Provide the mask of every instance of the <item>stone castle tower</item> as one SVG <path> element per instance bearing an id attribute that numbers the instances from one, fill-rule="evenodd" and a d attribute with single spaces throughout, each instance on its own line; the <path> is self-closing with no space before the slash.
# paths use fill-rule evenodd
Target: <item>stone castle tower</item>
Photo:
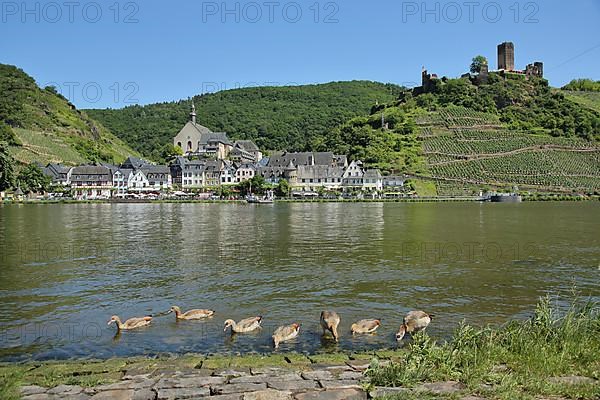
<path id="1" fill-rule="evenodd" d="M 513 71 L 515 68 L 515 55 L 514 44 L 511 42 L 505 42 L 498 45 L 498 69 L 500 70 Z"/>

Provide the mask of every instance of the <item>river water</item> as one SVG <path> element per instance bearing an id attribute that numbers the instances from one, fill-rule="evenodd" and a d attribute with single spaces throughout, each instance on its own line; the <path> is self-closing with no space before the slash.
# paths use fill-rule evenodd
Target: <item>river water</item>
<path id="1" fill-rule="evenodd" d="M 0 206 L 0 360 L 85 358 L 191 352 L 228 354 L 271 351 L 270 333 L 279 325 L 299 321 L 302 334 L 294 341 L 282 345 L 281 351 L 311 352 L 395 347 L 394 335 L 406 311 L 419 308 L 436 315 L 428 333 L 441 340 L 448 338 L 462 320 L 478 325 L 503 323 L 512 318 L 528 318 L 540 296 L 551 293 L 563 307 L 574 286 L 582 294 L 600 300 L 600 203 L 552 203 L 508 204 L 472 203 L 427 204 L 383 203 L 303 203 L 264 205 L 218 204 L 73 204 Z M 317 323 L 322 309 L 334 309 L 342 316 L 340 343 L 322 340 Z M 238 319 L 262 314 L 264 328 L 259 333 L 232 336 L 223 332 L 224 319 Z M 155 317 L 150 327 L 115 335 L 115 327 L 106 324 L 112 314 L 126 318 L 151 314 Z M 176 322 L 173 315 L 162 315 L 172 305 L 188 308 L 212 308 L 216 316 L 206 321 Z M 361 318 L 381 318 L 382 325 L 377 335 L 353 337 L 349 332 L 351 323 Z"/>

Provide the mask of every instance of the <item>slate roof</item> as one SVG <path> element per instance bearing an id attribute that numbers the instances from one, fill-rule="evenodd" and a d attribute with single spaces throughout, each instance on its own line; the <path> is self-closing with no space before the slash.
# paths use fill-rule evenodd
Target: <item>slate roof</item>
<path id="1" fill-rule="evenodd" d="M 332 178 L 342 178 L 344 172 L 344 168 L 340 167 L 334 167 L 323 165 L 302 166 L 302 165 L 297 167 L 297 175 L 298 179 L 323 179 L 321 180 Z"/>
<path id="2" fill-rule="evenodd" d="M 170 168 L 164 165 L 147 165 L 140 169 L 147 177 L 148 175 L 149 174 L 170 174 Z"/>
<path id="3" fill-rule="evenodd" d="M 271 156 L 267 165 L 270 167 L 287 167 L 291 161 L 295 166 L 304 165 L 310 165 L 310 157 L 313 157 L 313 165 L 325 165 L 329 166 L 333 165 L 333 158 L 334 156 L 332 152 L 300 152 L 296 153 L 280 152 L 274 152 Z"/>
<path id="4" fill-rule="evenodd" d="M 234 147 L 238 147 L 248 152 L 260 151 L 258 147 L 253 141 L 249 140 L 239 140 L 234 143 Z"/>
<path id="5" fill-rule="evenodd" d="M 95 166 L 88 165 L 84 166 L 79 166 L 74 168 L 72 172 L 71 181 L 111 181 L 112 179 L 111 172 L 109 168 L 102 166 Z"/>
<path id="6" fill-rule="evenodd" d="M 254 159 L 254 155 L 251 153 L 247 151 L 242 148 L 236 147 L 235 147 L 229 152 L 230 156 L 238 156 L 236 155 L 242 156 L 249 159 Z"/>
<path id="7" fill-rule="evenodd" d="M 140 158 L 129 156 L 121 165 L 122 168 L 132 168 L 137 169 L 149 164 L 149 162 Z"/>
<path id="8" fill-rule="evenodd" d="M 231 145 L 231 143 L 226 133 L 222 132 L 209 132 L 211 131 L 203 133 L 202 134 L 200 138 L 200 144 L 204 145 L 210 143 L 215 142 L 219 142 L 225 144 Z"/>
<path id="9" fill-rule="evenodd" d="M 123 168 L 119 168 L 118 170 L 113 172 L 113 176 L 117 171 L 121 173 L 126 180 L 133 172 L 133 170 L 131 169 Z"/>
<path id="10" fill-rule="evenodd" d="M 366 178 L 381 178 L 382 176 L 380 170 L 376 169 L 367 169 L 364 173 L 363 177 Z"/>

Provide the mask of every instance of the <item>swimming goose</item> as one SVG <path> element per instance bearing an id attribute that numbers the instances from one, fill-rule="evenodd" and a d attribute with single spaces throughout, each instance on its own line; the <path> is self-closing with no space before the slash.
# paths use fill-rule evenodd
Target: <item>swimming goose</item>
<path id="1" fill-rule="evenodd" d="M 136 318 L 131 318 L 122 323 L 118 316 L 114 315 L 108 322 L 108 326 L 109 325 L 116 322 L 117 330 L 129 330 L 138 328 L 149 325 L 152 320 L 152 316 L 148 316 Z"/>
<path id="2" fill-rule="evenodd" d="M 338 341 L 339 337 L 337 330 L 339 324 L 341 319 L 337 313 L 332 311 L 322 311 L 320 318 L 320 322 L 323 329 L 323 335 L 327 330 L 331 332 L 335 340 Z"/>
<path id="3" fill-rule="evenodd" d="M 262 318 L 260 315 L 255 317 L 248 318 L 242 320 L 237 323 L 231 319 L 226 320 L 224 324 L 224 333 L 228 327 L 231 327 L 233 332 L 238 333 L 243 333 L 250 332 L 259 328 L 261 328 L 260 323 L 261 325 Z"/>
<path id="4" fill-rule="evenodd" d="M 272 336 L 274 343 L 275 348 L 277 349 L 280 343 L 286 341 L 290 340 L 296 337 L 299 333 L 300 325 L 294 322 L 293 324 L 277 328 Z"/>
<path id="5" fill-rule="evenodd" d="M 214 311 L 207 309 L 193 309 L 186 312 L 182 313 L 180 308 L 177 306 L 172 306 L 168 313 L 175 312 L 176 319 L 189 320 L 194 320 L 206 318 L 214 316 Z"/>
<path id="6" fill-rule="evenodd" d="M 381 324 L 381 321 L 377 319 L 364 319 L 352 324 L 351 329 L 351 333 L 363 334 L 372 333 L 376 331 Z"/>
<path id="7" fill-rule="evenodd" d="M 403 323 L 400 327 L 398 333 L 396 334 L 396 338 L 399 342 L 404 337 L 406 332 L 411 333 L 411 334 L 422 330 L 425 330 L 430 323 L 432 319 L 433 315 L 428 314 L 422 311 L 411 311 L 403 318 Z"/>

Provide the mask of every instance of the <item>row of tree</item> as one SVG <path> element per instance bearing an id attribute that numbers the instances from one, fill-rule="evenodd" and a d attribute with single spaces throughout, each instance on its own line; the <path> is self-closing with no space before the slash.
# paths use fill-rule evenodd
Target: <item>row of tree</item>
<path id="1" fill-rule="evenodd" d="M 580 91 L 595 92 L 600 92 L 600 81 L 596 81 L 589 79 L 575 79 L 566 85 L 561 88 L 564 90 Z"/>

